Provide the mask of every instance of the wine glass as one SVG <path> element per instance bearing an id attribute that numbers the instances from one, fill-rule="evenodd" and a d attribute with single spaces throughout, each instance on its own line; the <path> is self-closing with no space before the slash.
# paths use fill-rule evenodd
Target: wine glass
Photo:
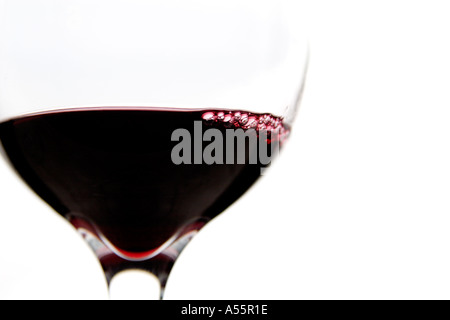
<path id="1" fill-rule="evenodd" d="M 200 0 L 77 0 L 69 1 L 47 0 L 0 0 L 0 138 L 3 154 L 18 174 L 34 192 L 71 223 L 87 242 L 100 261 L 108 284 L 123 271 L 138 269 L 154 274 L 159 281 L 161 299 L 170 272 L 179 254 L 200 229 L 242 196 L 266 171 L 290 134 L 303 89 L 307 63 L 307 45 L 299 17 L 301 2 L 285 0 L 234 0 L 222 1 Z"/>

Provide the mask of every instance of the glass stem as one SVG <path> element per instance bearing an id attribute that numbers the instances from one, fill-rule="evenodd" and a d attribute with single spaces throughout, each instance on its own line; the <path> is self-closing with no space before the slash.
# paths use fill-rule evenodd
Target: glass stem
<path id="1" fill-rule="evenodd" d="M 163 300 L 163 290 L 161 290 L 161 285 L 157 277 L 148 272 L 137 270 L 130 270 L 122 271 L 113 276 L 112 280 L 108 283 L 109 295 L 109 299 L 114 300 Z"/>
<path id="2" fill-rule="evenodd" d="M 206 223 L 205 221 L 196 221 L 185 228 L 178 236 L 174 242 L 163 250 L 158 255 L 146 260 L 137 261 L 125 259 L 112 251 L 97 235 L 91 225 L 78 219 L 68 219 L 77 229 L 84 239 L 95 253 L 102 266 L 108 286 L 111 299 L 120 299 L 147 300 L 151 298 L 163 300 L 166 286 L 169 275 L 178 257 L 182 251 L 190 241 Z M 147 287 L 153 287 L 153 292 L 159 292 L 159 294 L 152 294 L 152 289 Z"/>

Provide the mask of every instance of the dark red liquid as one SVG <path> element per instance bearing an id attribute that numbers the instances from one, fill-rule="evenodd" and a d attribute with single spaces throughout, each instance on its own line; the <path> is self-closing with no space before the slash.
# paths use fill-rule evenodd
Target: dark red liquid
<path id="1" fill-rule="evenodd" d="M 198 220 L 208 220 L 215 217 L 241 196 L 261 175 L 261 164 L 186 164 L 176 165 L 172 162 L 171 151 L 178 142 L 171 141 L 172 132 L 182 127 L 194 135 L 194 121 L 203 121 L 203 132 L 211 127 L 224 131 L 231 127 L 247 128 L 257 125 L 240 117 L 250 116 L 257 119 L 261 130 L 271 126 L 282 126 L 280 119 L 267 115 L 254 115 L 242 112 L 235 117 L 235 113 L 212 111 L 183 111 L 140 109 L 105 109 L 86 109 L 38 114 L 0 123 L 0 138 L 5 152 L 16 170 L 32 189 L 61 215 L 78 221 L 84 221 L 95 227 L 116 249 L 132 255 L 157 249 L 184 227 Z M 252 147 L 248 147 L 247 152 L 255 152 Z"/>

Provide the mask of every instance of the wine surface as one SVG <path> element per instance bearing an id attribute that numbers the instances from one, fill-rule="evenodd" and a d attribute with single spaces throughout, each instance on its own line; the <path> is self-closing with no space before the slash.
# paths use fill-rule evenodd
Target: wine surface
<path id="1" fill-rule="evenodd" d="M 288 132 L 281 119 L 268 114 L 258 115 L 247 112 L 203 110 L 191 111 L 138 108 L 87 108 L 85 109 L 58 111 L 32 115 L 7 121 L 0 124 L 0 140 L 7 156 L 18 173 L 35 192 L 61 215 L 67 218 L 89 223 L 116 249 L 129 256 L 157 249 L 184 227 L 199 220 L 208 220 L 214 218 L 240 197 L 261 175 L 262 163 L 206 164 L 195 164 L 195 135 L 199 133 L 194 124 L 201 122 L 201 134 L 212 128 L 222 133 L 231 128 L 265 130 L 269 131 L 277 127 Z M 173 141 L 173 133 L 180 128 L 192 135 L 192 164 L 175 164 L 173 160 L 173 150 L 181 141 Z M 257 148 L 246 143 L 247 160 Z M 269 136 L 266 142 L 269 146 L 276 141 Z M 210 143 L 203 141 L 203 148 Z"/>

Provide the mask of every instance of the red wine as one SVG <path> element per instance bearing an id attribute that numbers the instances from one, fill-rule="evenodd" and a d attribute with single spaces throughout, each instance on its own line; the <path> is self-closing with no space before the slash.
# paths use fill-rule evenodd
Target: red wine
<path id="1" fill-rule="evenodd" d="M 195 137 L 195 121 L 201 121 L 201 135 L 212 127 L 225 134 L 225 129 L 236 128 L 247 130 L 254 128 L 256 133 L 263 131 L 270 132 L 276 128 L 280 128 L 284 138 L 288 131 L 281 119 L 268 114 L 260 115 L 244 112 L 212 111 L 191 111 L 129 108 L 119 109 L 115 108 L 89 109 L 85 108 L 36 114 L 0 123 L 0 139 L 6 154 L 18 173 L 35 192 L 60 214 L 79 225 L 81 221 L 94 227 L 107 243 L 126 256 L 135 257 L 159 248 L 183 228 L 197 221 L 212 219 L 234 202 L 260 177 L 263 163 L 223 164 L 195 164 L 195 146 L 192 146 L 192 164 L 174 164 L 172 152 L 178 141 L 172 141 L 172 133 L 181 128 Z M 247 160 L 257 148 L 246 143 Z M 269 134 L 266 143 L 280 142 Z"/>

